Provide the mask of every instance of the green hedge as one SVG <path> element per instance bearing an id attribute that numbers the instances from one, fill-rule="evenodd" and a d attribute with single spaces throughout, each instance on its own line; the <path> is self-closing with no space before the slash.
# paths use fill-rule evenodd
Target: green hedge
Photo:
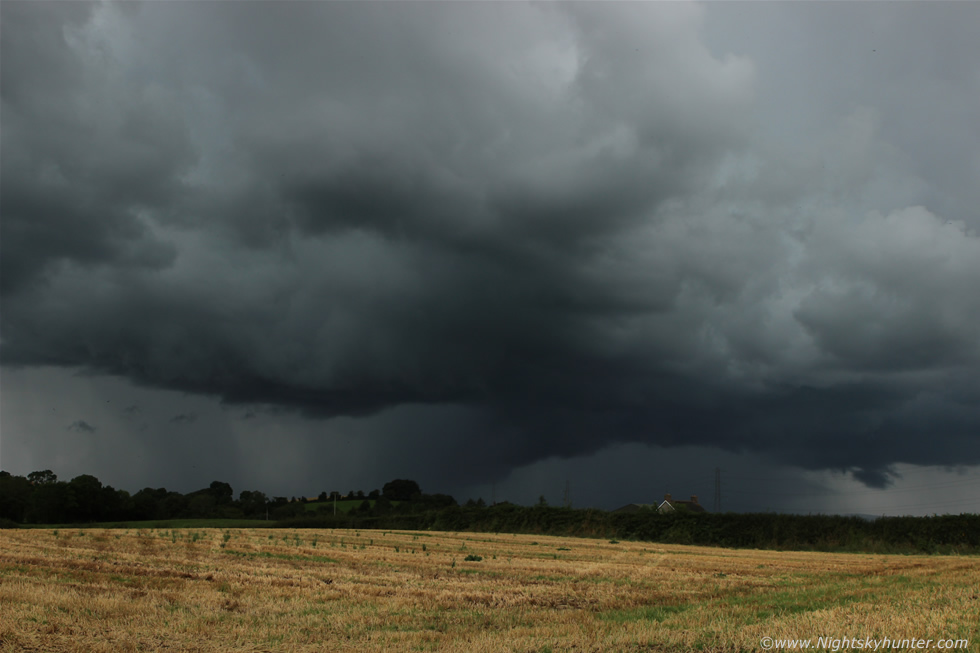
<path id="1" fill-rule="evenodd" d="M 353 514 L 292 519 L 278 522 L 279 527 L 391 529 L 460 531 L 559 535 L 739 548 L 896 553 L 980 553 L 980 515 L 967 514 L 926 517 L 885 517 L 870 521 L 855 517 L 817 515 L 676 513 L 663 515 L 649 509 L 633 513 L 612 513 L 596 510 L 577 510 L 536 506 L 526 507 L 509 504 L 484 508 L 455 506 L 441 510 L 411 513 L 398 511 L 383 515 L 357 515 Z"/>

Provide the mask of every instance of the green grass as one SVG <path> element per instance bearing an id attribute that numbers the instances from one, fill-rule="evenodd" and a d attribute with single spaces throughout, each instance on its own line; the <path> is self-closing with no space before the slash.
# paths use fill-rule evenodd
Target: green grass
<path id="1" fill-rule="evenodd" d="M 825 584 L 813 586 L 792 586 L 783 590 L 745 596 L 733 596 L 714 602 L 717 607 L 747 607 L 753 610 L 753 618 L 747 619 L 746 624 L 757 623 L 794 614 L 823 610 L 833 607 L 843 606 L 858 601 L 867 600 L 869 593 L 881 596 L 895 592 L 888 592 L 889 586 L 899 586 L 902 581 L 895 578 L 884 578 L 877 581 L 860 576 L 853 578 L 839 576 L 836 583 L 829 579 Z M 896 587 L 900 594 L 902 587 Z"/>
<path id="2" fill-rule="evenodd" d="M 261 551 L 257 552 L 247 552 L 224 549 L 222 553 L 244 558 L 259 559 L 264 558 L 297 561 L 309 562 L 330 563 L 335 564 L 340 562 L 336 559 L 323 556 L 306 556 L 290 554 L 282 554 L 278 553 Z"/>
<path id="3" fill-rule="evenodd" d="M 336 508 L 338 513 L 346 513 L 360 506 L 365 499 L 339 500 L 336 503 Z M 305 511 L 310 512 L 315 512 L 321 509 L 321 508 L 329 513 L 333 512 L 334 502 L 331 500 L 319 502 L 309 502 L 305 504 Z M 371 506 L 374 506 L 376 500 L 368 500 Z"/>
<path id="4" fill-rule="evenodd" d="M 597 616 L 602 620 L 617 623 L 628 623 L 638 621 L 646 621 L 663 622 L 672 615 L 680 613 L 690 609 L 692 605 L 649 605 L 633 608 L 600 612 Z"/>

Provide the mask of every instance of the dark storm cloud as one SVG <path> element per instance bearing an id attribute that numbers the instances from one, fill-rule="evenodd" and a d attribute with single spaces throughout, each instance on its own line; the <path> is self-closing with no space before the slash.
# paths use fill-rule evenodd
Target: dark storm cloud
<path id="1" fill-rule="evenodd" d="M 576 455 L 631 441 L 757 451 L 811 469 L 848 469 L 867 484 L 883 486 L 893 463 L 980 463 L 980 350 L 978 346 L 980 255 L 976 215 L 946 216 L 913 203 L 902 188 L 935 188 L 929 177 L 907 165 L 917 150 L 889 129 L 907 124 L 926 108 L 914 106 L 896 122 L 892 94 L 870 95 L 778 146 L 758 133 L 766 67 L 738 54 L 713 54 L 703 42 L 704 9 L 688 4 L 571 5 L 330 3 L 148 4 L 131 7 L 12 3 L 3 7 L 3 363 L 75 366 L 121 376 L 143 385 L 218 396 L 231 403 L 288 407 L 316 417 L 361 416 L 416 403 L 461 411 L 433 427 L 485 446 L 467 468 L 488 476 L 547 457 Z M 907 36 L 904 27 L 885 27 L 890 44 Z M 958 81 L 976 90 L 977 79 L 961 69 Z"/>
<path id="2" fill-rule="evenodd" d="M 161 204 L 181 188 L 177 176 L 193 159 L 186 133 L 172 107 L 151 88 L 126 85 L 103 69 L 99 51 L 84 50 L 80 31 L 96 9 L 90 3 L 50 3 L 38 8 L 18 1 L 4 7 L 2 53 L 5 67 L 0 87 L 3 103 L 4 138 L 2 162 L 3 188 L 3 238 L 2 289 L 5 294 L 15 293 L 61 262 L 84 266 L 106 264 L 121 268 L 160 268 L 172 263 L 176 253 L 172 245 L 156 239 L 141 212 L 148 206 Z"/>
<path id="3" fill-rule="evenodd" d="M 184 414 L 182 413 L 171 418 L 169 422 L 173 424 L 191 424 L 197 421 L 198 416 L 192 413 L 188 414 Z"/>

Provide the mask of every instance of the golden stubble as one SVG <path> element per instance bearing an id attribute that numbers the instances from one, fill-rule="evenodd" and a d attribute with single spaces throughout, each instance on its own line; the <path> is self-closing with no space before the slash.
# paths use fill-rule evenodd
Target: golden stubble
<path id="1" fill-rule="evenodd" d="M 980 565 L 975 557 L 899 556 L 752 551 L 526 535 L 350 530 L 208 529 L 160 530 L 25 530 L 0 530 L 0 651 L 688 651 L 758 651 L 760 638 L 874 637 L 971 639 L 971 650 L 979 650 Z"/>

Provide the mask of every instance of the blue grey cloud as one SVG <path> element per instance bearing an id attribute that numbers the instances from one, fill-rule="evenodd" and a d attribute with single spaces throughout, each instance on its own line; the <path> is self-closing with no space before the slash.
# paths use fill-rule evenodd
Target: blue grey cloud
<path id="1" fill-rule="evenodd" d="M 886 486 L 897 464 L 980 464 L 979 217 L 976 212 L 977 77 L 969 65 L 980 53 L 969 29 L 980 11 L 974 4 L 864 5 L 525 4 L 169 3 L 76 5 L 4 4 L 2 293 L 3 363 L 12 366 L 52 365 L 118 376 L 140 386 L 219 398 L 227 404 L 290 410 L 315 420 L 365 420 L 407 407 L 429 407 L 453 414 L 431 425 L 486 451 L 457 473 L 489 477 L 554 456 L 580 456 L 629 442 L 756 452 L 788 465 L 849 472 L 869 485 Z M 175 403 L 174 427 L 195 421 Z M 411 438 L 446 438 L 420 427 Z"/>
<path id="2" fill-rule="evenodd" d="M 71 432 L 88 434 L 95 433 L 97 429 L 93 426 L 82 420 L 77 420 L 69 425 L 66 430 L 73 431 Z"/>

